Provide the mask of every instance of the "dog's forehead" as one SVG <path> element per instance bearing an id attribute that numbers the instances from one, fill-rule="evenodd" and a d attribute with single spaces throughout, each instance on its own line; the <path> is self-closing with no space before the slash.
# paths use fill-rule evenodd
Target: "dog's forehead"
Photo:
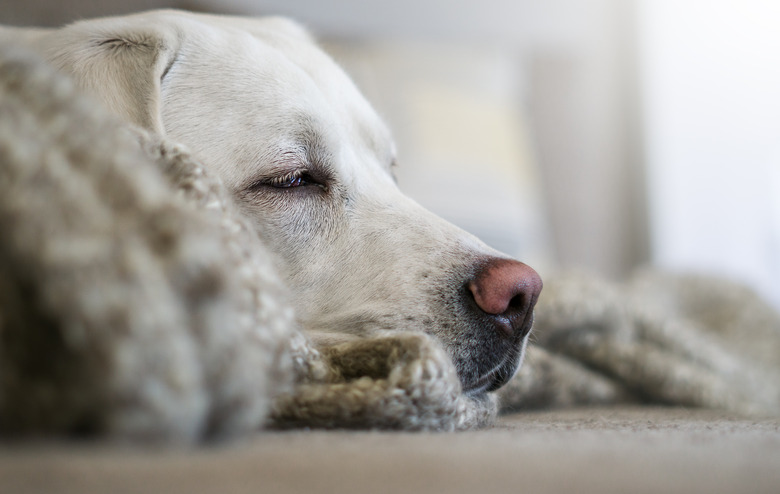
<path id="1" fill-rule="evenodd" d="M 207 22 L 187 32 L 177 61 L 172 68 L 170 85 L 163 95 L 171 115 L 191 115 L 190 122 L 202 121 L 202 117 L 235 136 L 245 140 L 241 149 L 229 150 L 231 154 L 241 153 L 237 161 L 257 163 L 265 161 L 257 153 L 277 149 L 294 142 L 302 136 L 316 135 L 319 140 L 333 147 L 349 145 L 350 149 L 334 150 L 364 157 L 368 154 L 385 169 L 393 160 L 394 148 L 390 132 L 350 79 L 335 62 L 307 37 L 289 30 L 287 26 L 275 19 L 269 22 L 243 19 L 232 24 L 229 18 L 212 23 Z M 208 143 L 214 149 L 231 144 L 224 142 Z M 166 127 L 183 124 L 166 120 Z M 197 98 L 195 105 L 185 98 Z"/>

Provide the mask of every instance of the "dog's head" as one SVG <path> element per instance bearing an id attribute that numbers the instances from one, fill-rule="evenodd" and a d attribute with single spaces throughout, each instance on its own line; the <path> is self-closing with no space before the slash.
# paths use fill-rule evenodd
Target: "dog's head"
<path id="1" fill-rule="evenodd" d="M 496 389 L 513 376 L 519 365 L 532 323 L 532 312 L 543 283 L 532 269 L 487 247 L 477 239 L 423 209 L 399 191 L 393 178 L 394 148 L 388 130 L 349 79 L 296 24 L 277 19 L 241 19 L 164 11 L 74 24 L 41 41 L 50 59 L 125 119 L 187 145 L 209 168 L 218 173 L 269 246 L 277 253 L 303 326 L 313 333 L 371 335 L 389 331 L 424 331 L 438 338 L 454 360 L 465 390 L 475 393 Z"/>

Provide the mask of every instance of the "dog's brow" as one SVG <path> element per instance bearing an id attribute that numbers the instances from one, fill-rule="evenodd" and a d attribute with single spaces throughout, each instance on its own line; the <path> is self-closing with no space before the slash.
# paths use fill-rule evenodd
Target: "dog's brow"
<path id="1" fill-rule="evenodd" d="M 327 147 L 323 136 L 313 127 L 313 123 L 308 118 L 301 118 L 299 124 L 302 124 L 297 132 L 278 142 L 275 150 L 258 158 L 259 163 L 264 163 L 257 173 L 251 175 L 241 188 L 244 190 L 252 188 L 259 184 L 265 183 L 271 178 L 295 172 L 305 171 L 323 183 L 331 181 L 335 174 L 332 164 L 332 156 Z"/>
<path id="2" fill-rule="evenodd" d="M 306 124 L 296 137 L 297 144 L 302 147 L 308 168 L 325 176 L 329 177 L 333 175 L 333 170 L 331 164 L 332 160 L 332 156 L 326 144 L 326 140 L 316 128 L 310 119 L 305 119 Z"/>
<path id="3" fill-rule="evenodd" d="M 305 119 L 306 125 L 299 131 L 295 137 L 295 141 L 304 148 L 307 155 L 314 154 L 320 155 L 325 154 L 325 140 L 321 134 L 316 129 L 312 122 L 307 119 Z"/>

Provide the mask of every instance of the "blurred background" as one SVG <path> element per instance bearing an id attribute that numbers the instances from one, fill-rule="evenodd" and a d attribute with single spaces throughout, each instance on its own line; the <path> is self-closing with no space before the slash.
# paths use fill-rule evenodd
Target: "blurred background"
<path id="1" fill-rule="evenodd" d="M 638 267 L 647 265 L 723 276 L 748 283 L 780 308 L 780 2 L 773 0 L 398 0 L 387 2 L 363 0 L 101 0 L 0 0 L 0 23 L 53 26 L 81 18 L 127 13 L 159 6 L 220 13 L 291 16 L 308 26 L 353 78 L 394 130 L 399 149 L 399 180 L 402 188 L 425 206 L 482 238 L 488 243 L 533 265 L 544 275 L 563 268 L 583 268 L 612 279 L 623 279 Z"/>

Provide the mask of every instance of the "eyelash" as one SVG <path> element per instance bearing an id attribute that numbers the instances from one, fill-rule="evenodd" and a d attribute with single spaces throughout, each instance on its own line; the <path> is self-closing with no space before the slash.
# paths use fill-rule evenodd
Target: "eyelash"
<path id="1" fill-rule="evenodd" d="M 268 185 L 277 188 L 291 188 L 303 186 L 311 184 L 311 180 L 309 180 L 308 174 L 301 172 L 295 172 L 279 177 L 275 177 L 268 181 Z"/>
<path id="2" fill-rule="evenodd" d="M 295 171 L 281 176 L 268 179 L 258 184 L 268 186 L 277 189 L 283 189 L 306 188 L 314 186 L 325 190 L 326 186 L 322 181 L 315 178 L 308 172 L 304 170 L 300 171 Z"/>

